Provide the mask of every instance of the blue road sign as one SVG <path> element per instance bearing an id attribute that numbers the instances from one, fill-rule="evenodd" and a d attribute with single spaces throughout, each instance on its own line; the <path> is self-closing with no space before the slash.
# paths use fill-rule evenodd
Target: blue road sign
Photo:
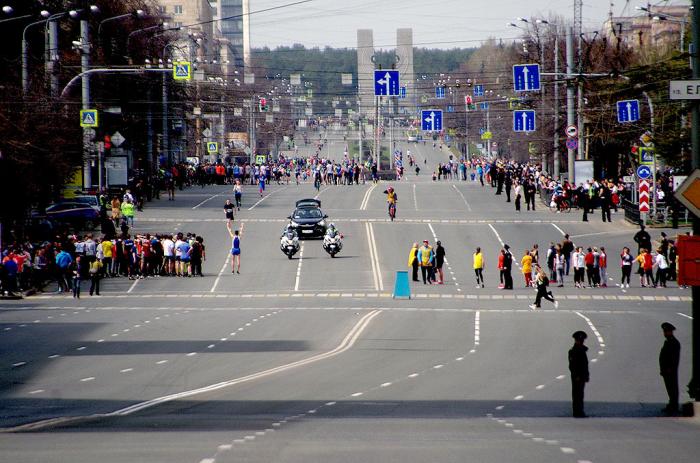
<path id="1" fill-rule="evenodd" d="M 485 102 L 481 103 L 480 104 L 480 109 L 485 110 L 489 109 L 489 104 Z"/>
<path id="2" fill-rule="evenodd" d="M 566 142 L 567 149 L 572 150 L 576 150 L 578 147 L 578 140 L 575 138 L 568 138 Z"/>
<path id="3" fill-rule="evenodd" d="M 442 131 L 442 110 L 421 110 L 421 126 L 423 131 Z"/>
<path id="4" fill-rule="evenodd" d="M 619 123 L 629 123 L 639 121 L 640 115 L 639 100 L 623 100 L 617 102 L 617 118 Z"/>
<path id="5" fill-rule="evenodd" d="M 99 123 L 98 122 L 98 113 L 97 109 L 85 109 L 80 111 L 80 126 L 84 128 L 93 128 L 98 127 Z"/>
<path id="6" fill-rule="evenodd" d="M 536 130 L 536 112 L 533 110 L 517 110 L 513 112 L 513 130 L 516 132 L 531 132 Z"/>
<path id="7" fill-rule="evenodd" d="M 484 86 L 482 85 L 475 85 L 473 90 L 474 96 L 484 96 Z"/>
<path id="8" fill-rule="evenodd" d="M 482 135 L 486 132 L 486 129 L 484 128 L 480 128 L 479 130 L 479 134 Z"/>
<path id="9" fill-rule="evenodd" d="M 407 96 L 407 89 L 405 86 L 401 86 L 403 87 L 400 87 L 400 98 L 405 99 Z"/>
<path id="10" fill-rule="evenodd" d="M 393 70 L 374 70 L 375 96 L 398 96 L 400 87 L 399 82 L 399 71 Z"/>
<path id="11" fill-rule="evenodd" d="M 650 167 L 646 165 L 642 165 L 637 168 L 636 174 L 637 172 L 637 177 L 642 180 L 648 179 L 652 177 L 652 172 Z"/>
<path id="12" fill-rule="evenodd" d="M 449 113 L 453 113 L 455 110 L 454 106 L 449 105 L 448 107 L 447 105 L 447 112 Z"/>
<path id="13" fill-rule="evenodd" d="M 439 86 L 435 88 L 435 97 L 439 99 L 444 99 L 445 97 L 445 87 L 443 86 Z"/>
<path id="14" fill-rule="evenodd" d="M 521 65 L 513 65 L 513 71 L 514 91 L 533 91 L 540 90 L 540 69 L 539 64 L 525 64 Z"/>

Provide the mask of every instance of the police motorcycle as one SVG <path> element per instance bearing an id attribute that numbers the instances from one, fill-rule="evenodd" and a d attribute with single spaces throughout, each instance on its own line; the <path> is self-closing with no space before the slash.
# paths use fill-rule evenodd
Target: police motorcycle
<path id="1" fill-rule="evenodd" d="M 290 224 L 285 228 L 281 237 L 280 246 L 281 251 L 290 259 L 300 250 L 300 246 L 298 236 L 296 232 Z"/>
<path id="2" fill-rule="evenodd" d="M 323 241 L 323 247 L 326 252 L 332 257 L 333 257 L 342 250 L 342 241 L 343 235 L 338 231 L 333 223 L 331 223 L 326 231 Z"/>

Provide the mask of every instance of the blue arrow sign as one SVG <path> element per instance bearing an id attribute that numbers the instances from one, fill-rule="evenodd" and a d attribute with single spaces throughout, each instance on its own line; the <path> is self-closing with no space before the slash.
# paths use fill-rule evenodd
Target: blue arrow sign
<path id="1" fill-rule="evenodd" d="M 454 106 L 451 106 L 451 105 L 447 107 L 447 112 L 449 113 L 453 113 L 455 111 Z"/>
<path id="2" fill-rule="evenodd" d="M 536 112 L 533 110 L 518 110 L 513 112 L 513 130 L 516 132 L 531 132 L 536 130 Z"/>
<path id="3" fill-rule="evenodd" d="M 442 131 L 442 110 L 421 110 L 421 127 L 423 131 Z"/>
<path id="4" fill-rule="evenodd" d="M 375 96 L 398 96 L 400 87 L 399 82 L 399 71 L 393 70 L 374 70 L 375 92 Z"/>
<path id="5" fill-rule="evenodd" d="M 639 100 L 625 100 L 617 102 L 617 118 L 619 123 L 629 123 L 639 121 L 640 115 Z"/>
<path id="6" fill-rule="evenodd" d="M 484 86 L 482 85 L 475 85 L 473 90 L 474 96 L 484 96 Z"/>
<path id="7" fill-rule="evenodd" d="M 525 64 L 521 65 L 513 65 L 513 71 L 514 91 L 533 91 L 540 90 L 540 69 L 539 64 Z"/>
<path id="8" fill-rule="evenodd" d="M 439 86 L 435 88 L 435 97 L 439 99 L 444 99 L 445 97 L 445 87 L 443 86 Z"/>
<path id="9" fill-rule="evenodd" d="M 646 165 L 642 165 L 637 168 L 636 174 L 637 172 L 637 177 L 642 180 L 648 179 L 652 177 L 652 172 L 650 167 Z"/>
<path id="10" fill-rule="evenodd" d="M 400 98 L 405 99 L 407 96 L 407 89 L 405 86 L 401 86 L 403 87 L 400 87 Z"/>
<path id="11" fill-rule="evenodd" d="M 480 104 L 480 109 L 485 110 L 489 109 L 489 104 L 485 102 L 481 103 Z"/>
<path id="12" fill-rule="evenodd" d="M 484 128 L 480 128 L 479 130 L 479 134 L 482 135 L 486 132 L 486 129 Z"/>

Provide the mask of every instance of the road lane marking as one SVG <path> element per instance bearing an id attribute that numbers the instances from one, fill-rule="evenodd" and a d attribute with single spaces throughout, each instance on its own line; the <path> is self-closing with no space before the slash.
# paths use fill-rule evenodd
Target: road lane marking
<path id="1" fill-rule="evenodd" d="M 198 208 L 209 201 L 215 198 L 223 195 L 227 193 L 226 192 L 222 192 L 214 195 L 204 200 L 193 207 L 192 206 L 192 210 L 194 210 Z"/>
<path id="2" fill-rule="evenodd" d="M 133 370 L 133 368 L 128 368 L 120 370 L 120 373 L 125 373 L 134 371 Z"/>
<path id="3" fill-rule="evenodd" d="M 408 378 L 415 378 L 419 376 L 419 374 L 417 373 L 413 373 L 408 375 Z"/>
<path id="4" fill-rule="evenodd" d="M 488 225 L 495 235 L 502 247 L 503 246 L 505 245 L 499 234 L 493 226 L 493 225 L 489 223 Z"/>
<path id="5" fill-rule="evenodd" d="M 413 194 L 414 207 L 417 212 L 418 210 L 417 198 L 416 189 L 416 184 L 414 183 L 412 188 Z"/>
<path id="6" fill-rule="evenodd" d="M 361 392 L 359 392 L 351 394 L 352 397 L 358 397 L 363 395 L 365 393 Z"/>
<path id="7" fill-rule="evenodd" d="M 304 245 L 302 244 L 299 252 L 298 263 L 295 281 L 294 292 L 299 291 L 300 282 L 302 265 L 303 265 L 303 259 Z"/>
<path id="8" fill-rule="evenodd" d="M 371 265 L 374 287 L 376 291 L 383 291 L 383 283 L 381 277 L 381 271 L 379 267 L 379 263 L 377 257 L 375 253 L 376 249 L 376 245 L 374 242 L 374 235 L 372 226 L 369 222 L 365 224 L 367 237 L 367 242 L 369 249 L 369 254 Z"/>
<path id="9" fill-rule="evenodd" d="M 364 196 L 360 206 L 360 210 L 367 210 L 369 199 L 373 190 L 376 188 L 377 184 L 373 184 L 366 192 Z"/>
<path id="10" fill-rule="evenodd" d="M 475 318 L 474 325 L 475 323 L 474 334 L 474 345 L 475 347 L 480 345 L 480 311 L 476 311 L 475 314 Z"/>
<path id="11" fill-rule="evenodd" d="M 452 185 L 455 190 L 460 195 L 464 202 L 467 207 L 467 211 L 472 212 L 472 209 L 470 205 L 463 194 L 457 187 L 455 184 Z"/>
<path id="12" fill-rule="evenodd" d="M 140 279 L 137 278 L 130 287 L 127 292 L 128 293 L 132 293 L 135 288 L 140 280 Z"/>
<path id="13" fill-rule="evenodd" d="M 248 207 L 248 211 L 251 211 L 261 203 L 267 199 L 271 196 L 275 194 L 288 188 L 289 187 L 285 186 L 272 192 L 266 195 L 249 208 Z"/>
<path id="14" fill-rule="evenodd" d="M 328 186 L 321 190 L 320 190 L 316 196 L 314 196 L 314 199 L 318 199 L 320 195 L 332 187 Z"/>
<path id="15" fill-rule="evenodd" d="M 28 393 L 33 395 L 35 394 L 39 394 L 45 392 L 43 389 L 39 389 L 31 391 Z"/>
<path id="16" fill-rule="evenodd" d="M 680 316 L 688 319 L 693 320 L 693 317 L 686 314 L 680 313 L 676 313 Z"/>
<path id="17" fill-rule="evenodd" d="M 95 379 L 95 377 L 85 377 L 87 378 L 83 378 L 79 381 L 83 382 L 87 382 L 94 381 Z"/>
<path id="18" fill-rule="evenodd" d="M 552 223 L 552 226 L 559 231 L 562 235 L 563 236 L 567 235 L 566 234 L 563 229 L 559 227 L 556 223 Z"/>

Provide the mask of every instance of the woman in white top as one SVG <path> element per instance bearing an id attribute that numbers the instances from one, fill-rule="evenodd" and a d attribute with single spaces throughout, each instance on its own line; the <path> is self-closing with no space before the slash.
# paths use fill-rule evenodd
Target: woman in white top
<path id="1" fill-rule="evenodd" d="M 666 258 L 663 253 L 661 248 L 659 248 L 656 255 L 654 259 L 654 264 L 657 268 L 657 272 L 656 274 L 654 283 L 656 287 L 666 287 L 666 276 L 668 269 L 668 264 Z"/>
<path id="2" fill-rule="evenodd" d="M 582 247 L 578 247 L 574 253 L 572 257 L 574 270 L 574 275 L 575 287 L 580 288 L 584 286 L 584 278 L 585 264 L 584 260 L 585 254 Z"/>

